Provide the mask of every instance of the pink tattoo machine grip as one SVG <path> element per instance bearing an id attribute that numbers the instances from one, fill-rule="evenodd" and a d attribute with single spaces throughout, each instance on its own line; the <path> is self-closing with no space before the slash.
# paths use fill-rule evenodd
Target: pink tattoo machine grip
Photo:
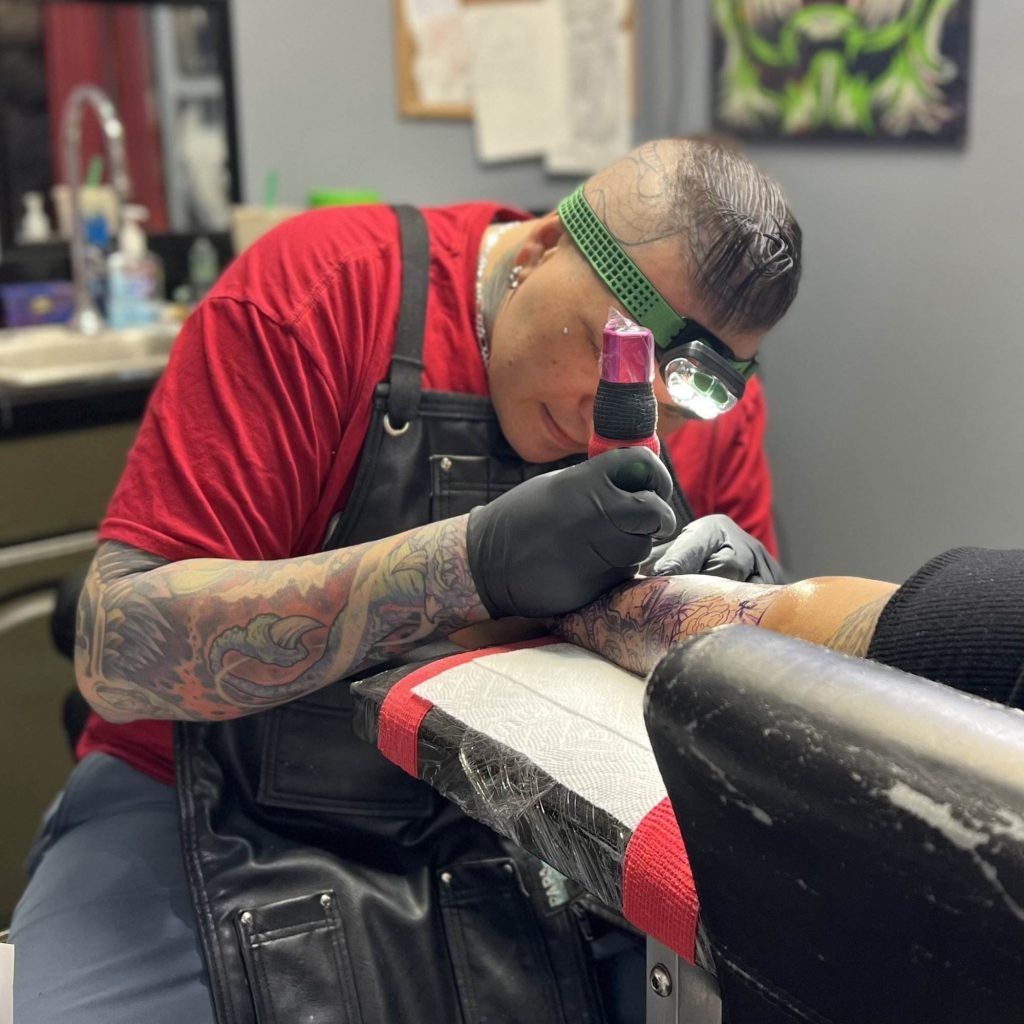
<path id="1" fill-rule="evenodd" d="M 604 328 L 601 363 L 601 376 L 593 411 L 594 432 L 587 447 L 590 458 L 612 449 L 639 446 L 650 448 L 656 454 L 660 454 L 660 443 L 656 434 L 657 418 L 657 404 L 653 389 L 656 367 L 653 336 L 649 330 L 630 321 L 617 312 L 613 312 Z"/>

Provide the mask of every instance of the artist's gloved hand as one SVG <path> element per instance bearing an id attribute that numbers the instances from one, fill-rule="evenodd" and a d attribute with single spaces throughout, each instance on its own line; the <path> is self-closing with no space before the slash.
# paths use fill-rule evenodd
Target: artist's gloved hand
<path id="1" fill-rule="evenodd" d="M 469 565 L 482 602 L 493 618 L 512 615 L 539 617 L 565 613 L 585 605 L 618 584 L 634 576 L 639 564 L 649 556 L 655 538 L 672 535 L 676 519 L 668 502 L 672 489 L 672 479 L 662 463 L 649 449 L 639 447 L 612 451 L 570 468 L 538 476 L 519 485 L 487 505 L 470 512 L 467 536 Z"/>
<path id="2" fill-rule="evenodd" d="M 686 526 L 675 540 L 668 544 L 651 566 L 651 575 L 707 574 L 726 579 L 744 582 L 772 584 L 784 582 L 784 574 L 781 568 L 762 544 L 725 515 L 717 514 L 698 519 Z"/>

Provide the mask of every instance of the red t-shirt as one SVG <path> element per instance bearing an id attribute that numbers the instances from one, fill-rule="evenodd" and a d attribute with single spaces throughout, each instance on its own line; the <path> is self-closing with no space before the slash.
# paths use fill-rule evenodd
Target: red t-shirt
<path id="1" fill-rule="evenodd" d="M 758 377 L 749 381 L 742 399 L 732 411 L 712 421 L 689 421 L 668 437 L 667 444 L 680 484 L 696 516 L 723 512 L 760 541 L 777 557 L 778 547 L 772 509 L 772 481 L 763 444 L 767 419 L 764 394 Z"/>
<path id="2" fill-rule="evenodd" d="M 330 518 L 348 497 L 369 422 L 374 386 L 387 376 L 399 306 L 401 264 L 397 220 L 386 206 L 325 209 L 296 217 L 266 235 L 234 262 L 182 329 L 166 371 L 156 389 L 99 533 L 100 540 L 119 541 L 173 561 L 196 557 L 270 561 L 319 551 Z M 427 308 L 423 384 L 428 389 L 487 395 L 487 379 L 474 331 L 475 276 L 481 235 L 491 221 L 525 216 L 494 204 L 479 203 L 424 210 L 431 241 L 430 285 Z M 756 382 L 737 409 L 714 423 L 687 423 L 670 442 L 679 478 L 696 514 L 723 511 L 772 546 L 770 479 L 761 445 L 764 420 L 763 398 Z M 103 750 L 164 783 L 174 781 L 171 724 L 165 720 L 109 724 L 93 713 L 80 740 L 78 755 Z"/>

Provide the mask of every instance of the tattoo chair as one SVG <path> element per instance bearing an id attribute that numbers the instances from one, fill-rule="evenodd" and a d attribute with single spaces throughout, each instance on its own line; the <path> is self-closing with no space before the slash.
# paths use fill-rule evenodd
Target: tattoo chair
<path id="1" fill-rule="evenodd" d="M 663 659 L 651 677 L 646 715 L 652 745 L 682 830 L 701 899 L 701 918 L 712 946 L 727 1020 L 762 1024 L 789 1021 L 847 1024 L 1017 1022 L 1024 1016 L 1024 714 L 930 681 L 750 627 L 734 627 L 695 638 Z"/>
<path id="2" fill-rule="evenodd" d="M 545 639 L 457 654 L 426 663 L 392 669 L 353 685 L 356 731 L 409 773 L 430 784 L 464 810 L 550 865 L 552 907 L 561 906 L 579 887 L 648 937 L 648 1020 L 716 1024 L 721 1016 L 713 976 L 698 936 L 697 901 L 679 833 L 646 734 L 643 716 L 644 680 L 574 645 Z M 679 1003 L 680 1016 L 666 1014 Z"/>
<path id="3" fill-rule="evenodd" d="M 647 1024 L 730 1024 L 1018 1021 L 1024 996 L 1024 716 L 930 682 L 753 628 L 734 626 L 692 639 L 665 658 L 652 675 L 645 702 L 643 681 L 572 645 L 539 642 L 477 651 L 386 672 L 354 685 L 358 731 L 397 763 L 568 877 L 648 935 Z"/>
<path id="4" fill-rule="evenodd" d="M 56 602 L 51 618 L 51 636 L 54 646 L 58 652 L 73 661 L 77 618 L 77 606 L 88 570 L 87 565 L 64 577 L 57 590 Z M 71 676 L 72 687 L 64 700 L 62 708 L 62 720 L 65 734 L 73 757 L 77 744 L 89 714 L 89 706 L 75 685 Z"/>

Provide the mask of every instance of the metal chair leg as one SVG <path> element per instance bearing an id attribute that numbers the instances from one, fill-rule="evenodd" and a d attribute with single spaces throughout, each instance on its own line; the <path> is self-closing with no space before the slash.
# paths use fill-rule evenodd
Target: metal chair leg
<path id="1" fill-rule="evenodd" d="M 667 947 L 648 936 L 646 948 L 647 972 L 646 1024 L 721 1024 L 722 1010 L 716 979 L 708 972 L 687 962 Z"/>

